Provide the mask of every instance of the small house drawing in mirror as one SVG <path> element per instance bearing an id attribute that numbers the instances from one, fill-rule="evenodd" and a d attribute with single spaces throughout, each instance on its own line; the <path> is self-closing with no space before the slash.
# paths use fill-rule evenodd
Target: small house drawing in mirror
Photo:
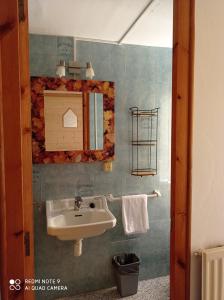
<path id="1" fill-rule="evenodd" d="M 63 127 L 66 128 L 77 128 L 78 126 L 77 115 L 73 112 L 71 108 L 70 108 L 64 113 L 63 118 Z"/>

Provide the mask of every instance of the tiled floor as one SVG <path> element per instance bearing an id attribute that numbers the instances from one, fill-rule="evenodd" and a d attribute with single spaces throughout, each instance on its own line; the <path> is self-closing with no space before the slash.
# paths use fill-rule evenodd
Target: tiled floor
<path id="1" fill-rule="evenodd" d="M 169 298 L 169 277 L 167 276 L 149 280 L 141 281 L 139 283 L 138 293 L 132 296 L 121 298 L 115 288 L 97 291 L 90 293 L 79 295 L 72 297 L 64 298 L 57 299 L 60 300 L 112 300 L 116 299 L 139 300 L 168 300 Z"/>

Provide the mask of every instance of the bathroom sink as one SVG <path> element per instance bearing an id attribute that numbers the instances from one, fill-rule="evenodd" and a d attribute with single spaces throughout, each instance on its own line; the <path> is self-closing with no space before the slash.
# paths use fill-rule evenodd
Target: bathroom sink
<path id="1" fill-rule="evenodd" d="M 93 197 L 84 197 L 79 210 L 74 210 L 75 199 L 50 200 L 46 202 L 47 227 L 47 231 L 49 235 L 55 236 L 61 240 L 81 240 L 85 238 L 91 237 L 103 234 L 107 230 L 114 227 L 116 224 L 116 219 L 113 215 L 108 208 L 106 198 L 103 196 L 97 196 Z"/>

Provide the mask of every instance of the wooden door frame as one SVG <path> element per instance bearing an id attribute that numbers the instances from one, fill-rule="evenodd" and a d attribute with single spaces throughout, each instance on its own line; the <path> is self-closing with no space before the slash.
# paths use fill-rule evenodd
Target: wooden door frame
<path id="1" fill-rule="evenodd" d="M 29 231 L 31 235 L 31 247 L 33 243 L 33 232 L 32 193 L 31 189 L 32 183 L 31 139 L 29 82 L 28 39 L 28 23 L 27 0 L 24 0 L 25 6 L 23 20 L 18 24 L 18 11 L 17 0 L 4 0 L 0 11 L 0 39 L 4 38 L 4 46 L 0 48 L 0 57 L 12 38 L 15 43 L 15 48 L 11 58 L 19 63 L 12 65 L 13 69 L 9 70 L 10 64 L 7 60 L 8 55 L 4 56 L 4 61 L 0 59 L 0 80 L 4 75 L 1 70 L 8 73 L 9 83 L 4 82 L 4 86 L 0 85 L 0 107 L 3 112 L 0 116 L 1 150 L 0 163 L 1 171 L 0 178 L 1 204 L 0 208 L 1 226 L 0 238 L 1 242 L 1 291 L 3 300 L 12 299 L 33 299 L 33 294 L 22 293 L 16 295 L 8 291 L 8 279 L 12 277 L 33 278 L 34 270 L 34 255 L 32 246 L 30 257 L 24 257 L 24 247 L 23 240 L 25 231 Z M 191 153 L 192 119 L 193 64 L 194 44 L 194 0 L 174 0 L 174 36 L 173 59 L 172 132 L 171 217 L 171 300 L 190 300 L 190 239 L 191 207 Z M 17 171 L 18 175 L 16 179 L 18 186 L 17 202 L 13 201 L 15 196 L 11 191 L 9 183 Z M 14 138 L 17 145 L 17 150 L 10 145 L 10 136 Z M 8 117 L 6 111 L 13 106 L 16 111 Z M 22 250 L 15 255 L 15 250 L 12 246 Z M 12 151 L 12 147 L 14 151 L 11 156 L 4 151 Z M 11 216 L 14 209 L 18 210 L 16 215 Z M 23 231 L 21 235 L 15 236 L 15 233 Z M 12 9 L 7 11 L 6 6 Z"/>
<path id="2" fill-rule="evenodd" d="M 30 89 L 28 34 L 28 13 L 27 0 L 22 1 L 12 0 L 2 0 L 0 3 L 0 146 L 0 190 L 1 194 L 0 203 L 0 246 L 1 297 L 3 300 L 12 299 L 34 299 L 34 291 L 24 291 L 23 287 L 25 278 L 34 278 L 33 221 L 32 192 L 31 126 Z M 9 290 L 9 279 L 21 281 L 20 290 Z M 29 247 L 25 247 L 25 241 L 29 242 Z"/>
<path id="3" fill-rule="evenodd" d="M 173 49 L 172 111 L 172 139 L 171 146 L 172 150 L 171 167 L 171 234 L 170 243 L 171 247 L 170 262 L 170 282 L 171 280 L 170 292 L 172 300 L 190 300 L 190 274 L 191 240 L 191 176 L 192 154 L 192 124 L 193 114 L 192 110 L 193 96 L 193 78 L 194 56 L 195 12 L 195 0 L 174 0 Z"/>

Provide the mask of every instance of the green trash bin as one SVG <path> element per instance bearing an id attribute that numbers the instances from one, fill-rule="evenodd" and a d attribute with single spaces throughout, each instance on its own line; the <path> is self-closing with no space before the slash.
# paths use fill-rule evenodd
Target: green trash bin
<path id="1" fill-rule="evenodd" d="M 140 261 L 138 257 L 133 253 L 124 253 L 113 257 L 112 261 L 113 267 L 114 265 L 115 276 L 117 287 L 119 294 L 123 297 L 129 296 L 137 293 L 138 289 L 138 285 L 139 269 Z"/>

